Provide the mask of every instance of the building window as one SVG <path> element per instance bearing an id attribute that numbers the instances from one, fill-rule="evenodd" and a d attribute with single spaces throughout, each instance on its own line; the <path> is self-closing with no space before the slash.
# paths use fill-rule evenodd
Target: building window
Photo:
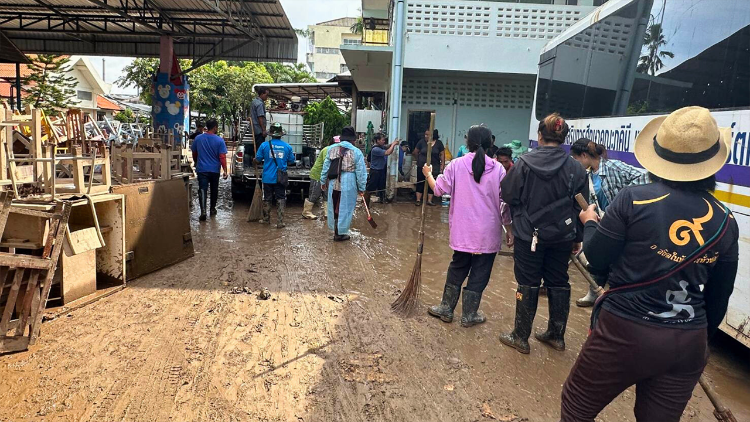
<path id="1" fill-rule="evenodd" d="M 339 49 L 337 48 L 320 47 L 316 47 L 315 49 L 316 53 L 323 54 L 339 54 Z"/>
<path id="2" fill-rule="evenodd" d="M 362 42 L 361 39 L 344 39 L 343 41 L 343 45 L 361 45 Z"/>
<path id="3" fill-rule="evenodd" d="M 578 5 L 578 0 L 566 0 L 566 5 L 570 5 L 574 6 Z"/>
<path id="4" fill-rule="evenodd" d="M 597 7 L 602 5 L 608 1 L 609 0 L 594 0 L 593 5 Z"/>
<path id="5" fill-rule="evenodd" d="M 87 101 L 91 101 L 93 97 L 91 92 L 78 90 L 77 93 L 77 99 Z"/>
<path id="6" fill-rule="evenodd" d="M 345 64 L 341 64 L 340 73 L 345 73 L 349 71 L 349 69 L 347 65 Z"/>

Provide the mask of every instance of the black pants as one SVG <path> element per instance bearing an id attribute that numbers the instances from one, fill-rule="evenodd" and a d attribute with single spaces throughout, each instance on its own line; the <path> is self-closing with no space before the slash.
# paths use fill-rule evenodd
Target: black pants
<path id="1" fill-rule="evenodd" d="M 423 163 L 422 166 L 417 165 L 417 176 L 416 193 L 423 194 L 424 190 L 425 181 L 426 179 L 422 171 Z M 440 173 L 438 166 L 433 165 L 433 169 L 432 173 L 434 178 L 436 179 Z M 434 193 L 432 189 L 428 187 L 428 194 L 433 195 Z"/>
<path id="2" fill-rule="evenodd" d="M 255 157 L 255 152 L 257 149 L 250 143 L 246 143 L 244 152 L 243 165 L 246 168 L 253 167 L 253 160 Z M 254 134 L 255 144 L 259 147 L 265 141 L 265 137 L 261 134 Z"/>
<path id="3" fill-rule="evenodd" d="M 271 202 L 275 199 L 278 200 L 286 200 L 286 188 L 280 184 L 275 184 L 263 183 L 263 200 L 267 202 Z"/>
<path id="4" fill-rule="evenodd" d="M 218 190 L 220 174 L 211 172 L 199 172 L 197 175 L 198 179 L 199 189 L 207 192 L 208 194 L 210 188 L 210 208 L 215 209 L 217 204 L 218 196 Z"/>
<path id="5" fill-rule="evenodd" d="M 540 287 L 543 278 L 546 287 L 569 288 L 568 263 L 574 242 L 562 242 L 549 244 L 539 243 L 535 252 L 531 252 L 531 243 L 520 239 L 516 237 L 514 249 L 514 271 L 516 279 L 519 285 L 534 287 Z"/>
<path id="6" fill-rule="evenodd" d="M 705 329 L 683 329 L 654 326 L 633 322 L 602 309 L 593 331 L 585 343 L 563 387 L 561 409 L 561 422 L 593 422 L 601 410 L 621 393 L 632 385 L 636 385 L 636 398 L 634 411 L 637 422 L 679 422 L 707 361 L 707 335 Z"/>
<path id="7" fill-rule="evenodd" d="M 446 283 L 452 284 L 460 287 L 468 275 L 468 281 L 466 287 L 467 290 L 482 293 L 488 284 L 496 255 L 496 253 L 478 254 L 467 253 L 467 252 L 454 251 L 452 260 L 449 265 Z"/>
<path id="8" fill-rule="evenodd" d="M 378 170 L 370 169 L 367 183 L 366 190 L 371 193 L 375 193 L 380 199 L 384 198 L 386 185 L 387 175 L 387 171 L 385 168 Z"/>

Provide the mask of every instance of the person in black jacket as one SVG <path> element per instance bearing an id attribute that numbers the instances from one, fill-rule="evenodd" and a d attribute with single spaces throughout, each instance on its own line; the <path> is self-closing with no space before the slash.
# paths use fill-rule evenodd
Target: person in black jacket
<path id="1" fill-rule="evenodd" d="M 570 253 L 580 251 L 583 231 L 577 215 L 581 210 L 574 198 L 577 193 L 582 193 L 585 199 L 589 196 L 586 171 L 561 148 L 569 131 L 568 125 L 559 114 L 553 113 L 540 122 L 538 132 L 539 148 L 520 157 L 501 184 L 502 200 L 510 205 L 513 219 L 513 233 L 516 239 L 514 250 L 514 271 L 517 282 L 515 325 L 513 331 L 500 335 L 500 341 L 524 354 L 530 353 L 529 338 L 537 308 L 540 284 L 543 278 L 548 291 L 549 309 L 549 320 L 547 332 L 535 334 L 536 339 L 558 350 L 565 350 L 564 334 L 566 329 L 570 303 L 570 287 L 567 269 Z"/>
<path id="2" fill-rule="evenodd" d="M 640 164 L 648 170 L 652 184 L 625 187 L 615 197 L 600 222 L 593 205 L 579 216 L 585 222 L 584 247 L 591 271 L 612 287 L 597 301 L 592 317 L 592 329 L 563 387 L 561 409 L 561 422 L 593 422 L 604 407 L 630 386 L 635 385 L 635 416 L 637 421 L 678 422 L 705 367 L 708 354 L 707 343 L 724 319 L 738 269 L 739 251 L 739 227 L 730 210 L 711 194 L 716 186 L 716 173 L 726 164 L 732 140 L 732 128 L 720 128 L 707 109 L 700 107 L 685 107 L 665 116 L 655 118 L 644 127 L 635 141 L 635 154 Z"/>

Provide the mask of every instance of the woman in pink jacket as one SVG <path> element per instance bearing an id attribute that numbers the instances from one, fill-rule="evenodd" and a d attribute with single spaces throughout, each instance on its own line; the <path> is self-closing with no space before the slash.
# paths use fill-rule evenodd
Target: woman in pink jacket
<path id="1" fill-rule="evenodd" d="M 509 247 L 513 245 L 513 236 L 510 228 L 511 218 L 509 209 L 501 200 L 500 183 L 506 173 L 502 165 L 486 156 L 485 151 L 492 145 L 492 132 L 484 126 L 472 126 L 468 132 L 467 144 L 469 153 L 451 161 L 437 180 L 433 179 L 431 166 L 426 165 L 422 168 L 427 182 L 438 197 L 449 193 L 451 200 L 449 215 L 450 245 L 455 252 L 448 269 L 447 278 L 441 303 L 428 309 L 429 314 L 446 322 L 452 322 L 454 310 L 459 299 L 461 287 L 468 276 L 468 281 L 463 293 L 461 326 L 468 327 L 485 322 L 485 316 L 478 310 L 483 292 L 489 281 L 496 254 L 500 251 L 503 238 L 503 226 L 506 227 L 505 241 Z"/>

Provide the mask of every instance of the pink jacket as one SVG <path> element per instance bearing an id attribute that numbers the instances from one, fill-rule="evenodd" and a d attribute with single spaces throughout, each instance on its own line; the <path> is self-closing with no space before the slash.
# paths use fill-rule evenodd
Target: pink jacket
<path id="1" fill-rule="evenodd" d="M 451 195 L 449 215 L 450 245 L 453 250 L 471 253 L 495 253 L 500 251 L 503 238 L 502 224 L 511 224 L 510 208 L 502 201 L 500 183 L 507 173 L 500 163 L 487 157 L 485 161 L 485 169 L 479 184 L 474 180 L 472 166 L 475 153 L 470 153 L 450 162 L 436 181 L 435 195 L 440 196 L 447 194 Z"/>

